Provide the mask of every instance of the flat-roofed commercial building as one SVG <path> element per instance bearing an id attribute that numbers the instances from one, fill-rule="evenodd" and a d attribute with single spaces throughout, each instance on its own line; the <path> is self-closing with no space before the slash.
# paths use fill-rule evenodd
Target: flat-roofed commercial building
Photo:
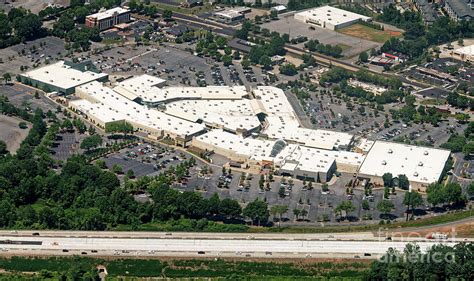
<path id="1" fill-rule="evenodd" d="M 166 84 L 166 80 L 145 74 L 124 80 L 117 85 L 114 90 L 128 99 L 138 101 L 145 104 L 153 105 L 157 105 L 175 101 L 192 99 L 225 100 L 241 99 L 246 96 L 248 96 L 248 93 L 244 86 L 235 86 L 231 87 L 227 86 L 190 87 L 169 87 L 163 88 Z"/>
<path id="2" fill-rule="evenodd" d="M 211 128 L 221 128 L 227 131 L 245 136 L 259 129 L 261 124 L 258 118 L 253 111 L 249 99 L 229 100 L 211 100 L 208 99 L 204 100 L 184 100 L 172 102 L 165 105 L 166 108 L 164 112 L 170 115 L 194 122 L 202 123 Z"/>
<path id="3" fill-rule="evenodd" d="M 92 82 L 78 87 L 75 95 L 83 100 L 69 102 L 70 107 L 98 126 L 105 128 L 109 122 L 125 121 L 133 125 L 134 129 L 147 134 L 154 138 L 168 138 L 174 140 L 176 145 L 185 146 L 191 141 L 193 136 L 197 135 L 204 132 L 205 126 L 201 124 L 195 123 L 169 115 L 157 110 L 148 108 L 126 98 L 109 88 L 98 82 Z"/>
<path id="4" fill-rule="evenodd" d="M 301 126 L 296 113 L 282 90 L 278 88 L 269 86 L 262 86 L 252 90 L 256 98 L 253 103 L 255 113 L 263 113 L 266 117 L 266 126 L 262 133 L 272 139 L 283 139 L 289 142 L 297 143 L 305 146 L 330 150 L 348 150 L 351 146 L 353 139 L 353 135 L 346 133 L 327 130 L 305 128 Z"/>
<path id="5" fill-rule="evenodd" d="M 251 9 L 247 7 L 235 7 L 213 13 L 213 17 L 217 20 L 221 22 L 228 23 L 232 23 L 241 21 L 245 19 L 245 14 L 251 12 Z"/>
<path id="6" fill-rule="evenodd" d="M 76 87 L 94 81 L 106 81 L 109 76 L 105 73 L 96 72 L 95 68 L 90 61 L 86 61 L 78 63 L 67 61 L 60 61 L 27 72 L 19 75 L 19 82 L 44 90 L 46 92 L 56 92 L 68 95 L 74 93 Z"/>
<path id="7" fill-rule="evenodd" d="M 326 29 L 335 30 L 345 27 L 349 26 L 360 21 L 364 21 L 368 22 L 372 20 L 370 17 L 365 16 L 348 11 L 333 7 L 329 6 L 324 6 L 297 13 L 293 16 L 298 20 L 313 25 L 319 26 Z"/>
<path id="8" fill-rule="evenodd" d="M 87 16 L 85 22 L 85 26 L 92 28 L 97 28 L 101 31 L 111 28 L 116 25 L 129 22 L 131 19 L 131 11 L 120 7 L 116 7 L 108 10 L 103 11 Z"/>
<path id="9" fill-rule="evenodd" d="M 201 149 L 214 152 L 225 156 L 234 161 L 242 164 L 242 167 L 257 171 L 264 167 L 273 167 L 283 175 L 287 175 L 314 181 L 325 182 L 331 178 L 336 168 L 334 159 L 315 153 L 308 154 L 308 149 L 313 150 L 310 148 L 302 148 L 298 145 L 288 144 L 282 140 L 273 141 L 249 138 L 245 138 L 217 129 L 195 137 L 192 142 L 192 145 Z"/>
<path id="10" fill-rule="evenodd" d="M 424 191 L 429 184 L 440 181 L 446 163 L 450 155 L 450 151 L 439 149 L 409 145 L 405 144 L 380 141 L 376 141 L 368 153 L 360 169 L 359 174 L 368 176 L 375 184 L 383 185 L 383 180 L 382 178 L 385 173 L 391 173 L 395 178 L 399 175 L 406 175 L 410 182 L 412 188 L 416 190 Z"/>
<path id="11" fill-rule="evenodd" d="M 261 167 L 271 167 L 277 170 L 280 174 L 293 176 L 302 179 L 319 182 L 324 182 L 329 181 L 336 169 L 345 172 L 356 172 L 364 160 L 364 155 L 357 153 L 345 151 L 331 151 L 287 143 L 283 140 L 267 140 L 250 138 L 246 138 L 221 130 L 210 130 L 205 134 L 194 137 L 192 145 L 203 150 L 212 151 L 225 156 L 233 161 L 241 163 L 243 167 L 249 167 L 258 171 Z"/>

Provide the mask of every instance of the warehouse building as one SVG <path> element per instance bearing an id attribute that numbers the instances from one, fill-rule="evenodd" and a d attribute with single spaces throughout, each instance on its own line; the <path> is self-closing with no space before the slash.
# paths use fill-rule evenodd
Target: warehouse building
<path id="1" fill-rule="evenodd" d="M 55 63 L 23 73 L 18 76 L 19 82 L 41 89 L 46 92 L 56 92 L 67 95 L 74 93 L 76 87 L 94 81 L 106 81 L 109 76 L 105 73 L 99 73 L 90 61 L 85 61 L 78 63 L 67 61 L 60 61 Z"/>
<path id="2" fill-rule="evenodd" d="M 360 169 L 359 175 L 369 177 L 371 181 L 379 185 L 383 186 L 383 180 L 382 178 L 385 173 L 391 173 L 395 178 L 399 175 L 406 175 L 410 182 L 411 188 L 415 190 L 425 191 L 427 186 L 432 183 L 440 181 L 446 163 L 450 155 L 450 151 L 425 147 L 416 146 L 404 144 L 381 141 L 376 141 L 371 148 L 366 157 Z"/>
<path id="3" fill-rule="evenodd" d="M 131 18 L 131 11 L 120 7 L 116 7 L 108 10 L 100 11 L 97 13 L 87 16 L 85 22 L 85 26 L 92 28 L 97 28 L 101 31 L 111 28 L 116 25 L 124 23 L 130 22 Z"/>
<path id="4" fill-rule="evenodd" d="M 360 21 L 364 21 L 368 22 L 372 20 L 370 17 L 365 16 L 348 11 L 333 7 L 329 6 L 324 6 L 294 14 L 295 19 L 309 24 L 318 26 L 326 29 L 335 30 L 352 25 Z"/>

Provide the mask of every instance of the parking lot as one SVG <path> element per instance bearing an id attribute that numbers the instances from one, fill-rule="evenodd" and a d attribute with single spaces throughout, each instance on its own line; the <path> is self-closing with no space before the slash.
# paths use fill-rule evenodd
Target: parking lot
<path id="1" fill-rule="evenodd" d="M 0 96 L 6 96 L 12 104 L 20 107 L 29 109 L 33 111 L 37 108 L 39 108 L 46 112 L 50 110 L 54 112 L 57 108 L 56 104 L 50 100 L 40 95 L 40 98 L 34 98 L 35 89 L 19 84 L 11 84 L 7 85 L 3 84 L 0 84 Z"/>
<path id="2" fill-rule="evenodd" d="M 136 177 L 141 177 L 147 175 L 151 176 L 156 175 L 172 166 L 174 166 L 191 157 L 183 154 L 178 151 L 161 146 L 142 143 L 131 148 L 125 148 L 118 152 L 107 155 L 104 159 L 108 168 L 112 168 L 115 164 L 121 166 L 124 173 L 132 169 Z"/>
<path id="3" fill-rule="evenodd" d="M 64 47 L 64 40 L 51 36 L 19 44 L 4 49 L 0 53 L 0 73 L 10 73 L 14 80 L 15 75 L 31 69 L 35 67 L 41 66 L 48 62 L 53 62 L 65 56 L 67 52 Z M 23 71 L 19 68 L 24 67 Z"/>
<path id="4" fill-rule="evenodd" d="M 275 31 L 281 34 L 289 34 L 291 39 L 299 35 L 308 37 L 308 39 L 316 39 L 320 42 L 325 44 L 336 45 L 340 44 L 343 50 L 343 55 L 346 57 L 353 57 L 364 51 L 374 48 L 380 47 L 382 44 L 358 38 L 346 35 L 330 30 L 318 27 L 315 27 L 314 30 L 309 28 L 311 26 L 295 19 L 294 19 L 293 15 L 290 15 L 271 22 L 262 24 L 260 28 L 266 28 L 271 31 Z M 301 43 L 297 46 L 302 47 L 305 43 Z"/>
<path id="5" fill-rule="evenodd" d="M 182 191 L 195 191 L 200 193 L 206 198 L 210 198 L 213 194 L 217 193 L 221 199 L 230 198 L 237 200 L 243 206 L 257 198 L 264 200 L 270 205 L 288 205 L 288 212 L 282 217 L 285 223 L 314 223 L 319 222 L 336 223 L 337 216 L 334 212 L 334 208 L 343 201 L 351 200 L 356 209 L 348 215 L 349 220 L 354 221 L 360 218 L 378 220 L 380 214 L 376 209 L 376 204 L 382 200 L 383 190 L 379 189 L 373 191 L 373 199 L 369 203 L 371 210 L 362 210 L 362 202 L 365 198 L 363 189 L 355 189 L 354 194 L 348 197 L 346 193 L 346 185 L 352 178 L 352 174 L 348 175 L 343 174 L 329 187 L 329 191 L 323 192 L 321 184 L 313 183 L 309 186 L 304 187 L 303 182 L 277 176 L 270 180 L 267 170 L 263 172 L 264 176 L 263 188 L 260 188 L 261 175 L 244 173 L 240 171 L 231 169 L 230 174 L 226 167 L 224 175 L 220 164 L 206 164 L 198 159 L 196 165 L 190 168 L 189 173 L 182 182 L 173 184 L 175 188 Z M 110 170 L 115 165 L 121 166 L 123 174 L 132 169 L 136 177 L 149 176 L 155 176 L 191 157 L 190 154 L 161 145 L 142 143 L 138 145 L 124 149 L 116 153 L 111 154 L 103 159 Z M 403 192 L 399 192 L 390 198 L 397 208 L 391 213 L 396 217 L 403 218 L 405 208 L 403 204 Z M 297 218 L 293 212 L 294 209 L 306 210 L 307 214 Z M 224 157 L 216 155 L 221 161 L 225 161 Z M 279 189 L 284 188 L 284 193 Z"/>
<path id="6" fill-rule="evenodd" d="M 67 160 L 71 156 L 76 153 L 80 153 L 80 142 L 84 137 L 75 132 L 62 132 L 57 135 L 55 140 L 53 143 L 51 150 L 54 158 L 60 160 Z"/>

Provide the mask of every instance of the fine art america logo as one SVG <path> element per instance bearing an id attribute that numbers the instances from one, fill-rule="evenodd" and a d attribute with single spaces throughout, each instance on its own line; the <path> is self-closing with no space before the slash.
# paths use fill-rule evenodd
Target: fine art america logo
<path id="1" fill-rule="evenodd" d="M 450 247 L 445 246 L 453 246 L 456 242 L 456 231 L 454 227 L 447 233 L 434 232 L 428 233 L 413 232 L 405 233 L 398 232 L 388 233 L 384 228 L 379 228 L 378 232 L 379 242 L 382 243 L 392 243 L 393 245 L 380 259 L 381 262 L 388 263 L 393 263 L 406 262 L 414 264 L 415 263 L 455 263 L 455 254 Z M 437 247 L 436 251 L 431 250 L 435 247 Z"/>

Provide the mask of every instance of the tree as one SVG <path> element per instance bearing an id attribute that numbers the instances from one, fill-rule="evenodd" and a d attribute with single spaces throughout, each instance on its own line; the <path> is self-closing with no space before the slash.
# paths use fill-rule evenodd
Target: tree
<path id="1" fill-rule="evenodd" d="M 460 243 L 452 246 L 446 245 L 435 245 L 425 251 L 421 251 L 419 246 L 411 243 L 406 245 L 403 252 L 390 248 L 381 259 L 373 262 L 365 277 L 368 280 L 435 280 L 439 279 L 448 280 L 468 280 L 472 279 L 472 253 L 474 245 L 472 243 Z"/>
<path id="2" fill-rule="evenodd" d="M 258 62 L 259 62 L 259 63 L 262 67 L 263 68 L 267 70 L 271 69 L 272 67 L 271 65 L 272 61 L 271 63 L 271 58 L 269 56 L 265 55 L 261 56 Z"/>
<path id="3" fill-rule="evenodd" d="M 72 131 L 74 128 L 73 124 L 70 119 L 65 119 L 61 125 L 62 128 L 67 130 L 68 131 Z"/>
<path id="4" fill-rule="evenodd" d="M 440 204 L 446 203 L 446 199 L 444 193 L 444 188 L 442 184 L 438 183 L 433 183 L 428 186 L 426 191 L 427 193 L 427 202 L 431 204 L 432 206 L 436 206 Z"/>
<path id="5" fill-rule="evenodd" d="M 135 175 L 133 170 L 131 169 L 130 169 L 126 172 L 126 176 L 128 179 L 132 179 L 135 178 Z"/>
<path id="6" fill-rule="evenodd" d="M 249 69 L 251 65 L 251 62 L 246 58 L 244 58 L 241 63 L 242 68 L 245 69 Z"/>
<path id="7" fill-rule="evenodd" d="M 116 174 L 121 174 L 123 173 L 123 169 L 121 165 L 116 164 L 115 163 L 112 167 L 111 171 Z"/>
<path id="8" fill-rule="evenodd" d="M 370 206 L 368 200 L 366 199 L 365 198 L 362 202 L 362 208 L 365 210 L 370 210 Z"/>
<path id="9" fill-rule="evenodd" d="M 346 215 L 343 217 L 345 218 L 347 217 L 349 213 L 355 210 L 355 206 L 353 205 L 351 201 L 343 201 L 337 206 L 336 207 L 334 211 L 335 211 L 336 215 L 342 216 L 342 212 L 344 211 Z"/>
<path id="10" fill-rule="evenodd" d="M 107 123 L 105 127 L 105 131 L 108 133 L 122 133 L 126 135 L 127 134 L 133 132 L 133 126 L 130 124 L 126 122 L 120 121 L 115 122 Z"/>
<path id="11" fill-rule="evenodd" d="M 359 57 L 359 61 L 363 63 L 369 62 L 368 61 L 369 56 L 368 56 L 367 52 L 363 52 L 361 53 L 360 53 Z"/>
<path id="12" fill-rule="evenodd" d="M 422 205 L 423 204 L 423 200 L 422 196 L 418 192 L 414 191 L 409 192 L 409 191 L 405 193 L 404 200 L 404 206 L 405 204 L 407 208 L 406 211 L 406 221 L 408 221 L 409 214 L 408 216 L 408 214 L 411 208 L 412 219 L 414 215 L 414 209 L 417 207 Z"/>
<path id="13" fill-rule="evenodd" d="M 391 173 L 384 173 L 382 177 L 384 185 L 384 186 L 389 187 L 391 187 L 393 182 L 393 177 Z"/>
<path id="14" fill-rule="evenodd" d="M 304 218 L 308 215 L 308 211 L 306 209 L 302 209 L 300 212 L 300 216 Z"/>
<path id="15" fill-rule="evenodd" d="M 228 218 L 236 218 L 240 216 L 242 212 L 242 209 L 238 202 L 229 198 L 225 198 L 219 203 L 219 207 L 218 210 L 220 215 L 225 217 Z"/>
<path id="16" fill-rule="evenodd" d="M 383 214 L 381 215 L 386 215 L 390 213 L 394 208 L 395 207 L 394 205 L 391 201 L 387 200 L 383 200 L 377 204 L 377 209 Z"/>
<path id="17" fill-rule="evenodd" d="M 262 201 L 257 198 L 256 200 L 250 203 L 244 208 L 243 213 L 244 216 L 249 218 L 255 223 L 256 221 L 258 226 L 262 223 L 266 223 L 268 221 L 269 213 L 268 209 L 268 205 L 266 202 Z"/>
<path id="18" fill-rule="evenodd" d="M 270 12 L 270 17 L 273 21 L 274 20 L 278 19 L 278 11 L 274 9 L 273 8 Z"/>
<path id="19" fill-rule="evenodd" d="M 460 203 L 465 200 L 462 194 L 462 189 L 459 183 L 449 183 L 444 186 L 444 192 L 443 192 L 447 203 L 451 204 L 455 204 Z"/>
<path id="20" fill-rule="evenodd" d="M 467 194 L 470 198 L 474 197 L 474 182 L 471 182 L 467 188 Z"/>
<path id="21" fill-rule="evenodd" d="M 43 31 L 42 26 L 42 22 L 39 16 L 35 14 L 29 13 L 27 15 L 17 18 L 13 20 L 13 26 L 15 30 L 16 35 L 23 41 L 33 39 L 39 36 Z"/>
<path id="22" fill-rule="evenodd" d="M 293 208 L 293 213 L 296 219 L 297 220 L 298 220 L 301 213 L 301 210 L 296 208 L 294 210 Z"/>
<path id="23" fill-rule="evenodd" d="M 278 193 L 280 198 L 284 198 L 285 196 L 285 188 L 282 186 L 280 186 Z"/>
<path id="24" fill-rule="evenodd" d="M 7 72 L 8 73 L 4 73 L 3 75 L 3 79 L 5 83 L 5 84 L 9 84 L 11 81 L 11 74 Z"/>
<path id="25" fill-rule="evenodd" d="M 229 55 L 225 55 L 222 57 L 222 61 L 225 66 L 233 65 L 232 64 L 232 57 Z"/>
<path id="26" fill-rule="evenodd" d="M 100 135 L 94 135 L 84 138 L 80 145 L 80 148 L 83 149 L 87 150 L 88 153 L 90 150 L 90 149 L 96 148 L 102 144 L 102 139 Z"/>
<path id="27" fill-rule="evenodd" d="M 171 20 L 173 15 L 173 12 L 171 10 L 167 9 L 164 10 L 162 15 L 165 20 Z"/>
<path id="28" fill-rule="evenodd" d="M 7 146 L 5 142 L 1 140 L 0 141 L 0 156 L 3 156 L 8 153 Z"/>
<path id="29" fill-rule="evenodd" d="M 398 175 L 398 186 L 402 189 L 408 190 L 409 188 L 409 181 L 406 175 L 402 174 L 400 175 Z"/>
<path id="30" fill-rule="evenodd" d="M 270 210 L 270 213 L 275 217 L 277 214 L 278 216 L 278 227 L 280 228 L 281 221 L 282 219 L 282 215 L 288 211 L 288 206 L 284 205 L 273 205 Z"/>
<path id="31" fill-rule="evenodd" d="M 280 73 L 285 75 L 292 76 L 297 74 L 298 73 L 297 69 L 295 65 L 291 63 L 283 63 L 279 68 Z"/>

